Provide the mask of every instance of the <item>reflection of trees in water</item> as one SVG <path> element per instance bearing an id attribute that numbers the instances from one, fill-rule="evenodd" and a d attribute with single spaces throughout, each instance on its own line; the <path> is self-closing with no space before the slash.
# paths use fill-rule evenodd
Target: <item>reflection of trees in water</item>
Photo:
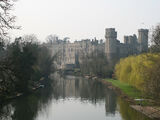
<path id="1" fill-rule="evenodd" d="M 28 97 L 26 97 L 24 98 L 19 100 L 13 104 L 13 105 L 15 109 L 12 119 L 13 117 L 13 120 L 33 120 L 33 119 L 35 116 L 38 110 L 38 97 L 33 95 L 32 95 Z"/>
<path id="2" fill-rule="evenodd" d="M 26 96 L 21 97 L 18 99 L 14 100 L 11 104 L 3 106 L 1 106 L 0 113 L 4 113 L 2 114 L 0 114 L 0 119 L 5 120 L 32 120 L 36 117 L 38 110 L 45 106 L 45 105 L 47 106 L 52 97 L 52 90 L 53 90 L 51 86 L 46 84 L 48 86 L 43 89 L 41 89 L 37 91 L 33 94 Z"/>
<path id="3" fill-rule="evenodd" d="M 0 111 L 4 114 L 0 114 L 1 117 L 0 118 L 3 120 L 33 120 L 33 118 L 36 114 L 38 108 L 37 107 L 38 104 L 37 103 L 38 99 L 34 96 L 29 96 L 22 99 L 19 99 L 15 101 L 13 101 L 13 103 L 9 105 L 2 106 L 2 109 Z"/>
<path id="4" fill-rule="evenodd" d="M 120 113 L 123 119 L 124 120 L 152 120 L 148 118 L 139 112 L 138 112 L 130 107 L 129 106 L 125 101 L 120 98 L 118 98 L 118 102 L 119 108 Z"/>
<path id="5" fill-rule="evenodd" d="M 58 81 L 56 85 L 54 87 L 54 96 L 56 99 L 68 97 L 81 98 L 81 100 L 82 102 L 86 100 L 90 101 L 92 104 L 96 104 L 99 103 L 105 99 L 105 104 L 106 112 L 107 116 L 109 114 L 115 114 L 116 108 L 116 97 L 115 93 L 111 90 L 107 89 L 106 88 L 102 83 L 97 81 L 98 80 L 88 80 L 80 77 L 76 77 L 72 76 L 63 78 L 64 77 L 58 76 L 55 77 L 57 78 L 54 78 L 58 80 Z"/>
<path id="6" fill-rule="evenodd" d="M 115 114 L 116 108 L 116 97 L 112 90 L 109 90 L 105 88 L 102 83 L 95 80 L 88 80 L 81 77 L 69 76 L 62 77 L 57 74 L 54 77 L 54 83 L 50 82 L 50 86 L 47 86 L 43 89 L 37 90 L 34 94 L 27 96 L 20 97 L 19 99 L 13 101 L 10 105 L 2 106 L 0 110 L 1 113 L 0 116 L 3 116 L 4 120 L 10 120 L 6 117 L 10 117 L 11 120 L 32 120 L 36 117 L 38 113 L 42 108 L 45 109 L 54 100 L 58 101 L 61 98 L 80 98 L 81 102 L 89 102 L 95 105 L 95 104 L 100 103 L 105 101 L 106 114 Z"/>
<path id="7" fill-rule="evenodd" d="M 14 109 L 12 106 L 12 105 L 9 104 L 9 105 L 4 106 L 0 105 L 0 120 L 11 120 L 12 118 L 12 116 Z"/>
<path id="8" fill-rule="evenodd" d="M 109 89 L 106 89 L 106 94 L 105 103 L 106 115 L 111 114 L 113 114 L 114 115 L 116 111 L 116 103 L 117 99 L 115 98 L 117 98 L 115 93 L 113 93 L 115 92 Z"/>
<path id="9" fill-rule="evenodd" d="M 54 95 L 55 99 L 64 98 L 64 99 L 67 98 L 71 97 L 76 98 L 81 98 L 81 100 L 88 100 L 95 104 L 96 104 L 97 100 L 101 100 L 104 99 L 105 95 L 104 86 L 100 82 L 93 80 L 88 80 L 81 77 L 69 76 L 68 76 L 64 78 L 58 75 L 56 75 L 54 79 L 58 80 L 57 81 L 55 86 L 54 87 Z"/>
<path id="10" fill-rule="evenodd" d="M 75 87 L 76 91 L 78 91 L 80 87 L 79 88 L 80 84 L 79 86 L 80 80 L 77 78 L 75 78 Z"/>
<path id="11" fill-rule="evenodd" d="M 85 83 L 83 84 L 81 90 L 80 88 L 80 92 L 81 98 L 85 98 L 89 99 L 92 103 L 96 104 L 98 102 L 96 101 L 103 100 L 105 96 L 105 88 L 102 84 L 102 83 L 99 82 L 94 80 L 85 80 L 87 81 L 83 80 L 86 82 L 87 82 L 87 84 Z"/>

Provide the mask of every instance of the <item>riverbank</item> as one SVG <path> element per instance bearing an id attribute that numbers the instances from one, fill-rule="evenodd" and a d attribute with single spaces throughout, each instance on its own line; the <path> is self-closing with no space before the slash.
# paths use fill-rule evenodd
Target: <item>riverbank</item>
<path id="1" fill-rule="evenodd" d="M 42 77 L 39 82 L 38 82 L 33 86 L 31 88 L 28 92 L 21 93 L 17 92 L 10 94 L 2 94 L 0 97 L 0 103 L 2 103 L 15 99 L 25 95 L 27 95 L 41 88 L 44 88 L 44 85 L 41 83 L 43 82 L 45 78 Z"/>
<path id="2" fill-rule="evenodd" d="M 104 79 L 108 82 L 109 82 L 114 86 L 118 88 L 125 94 L 131 98 L 134 99 L 139 99 L 143 97 L 141 92 L 134 87 L 130 86 L 129 84 L 123 83 L 118 80 L 110 79 Z"/>
<path id="3" fill-rule="evenodd" d="M 149 117 L 150 118 L 158 120 L 160 119 L 160 111 L 159 106 L 155 101 L 150 99 L 146 99 L 141 92 L 134 87 L 130 86 L 129 84 L 123 83 L 118 80 L 110 79 L 105 79 L 101 80 L 102 83 L 106 85 L 109 89 L 113 89 L 119 96 L 129 103 L 131 107 L 139 112 L 140 112 L 145 115 Z"/>

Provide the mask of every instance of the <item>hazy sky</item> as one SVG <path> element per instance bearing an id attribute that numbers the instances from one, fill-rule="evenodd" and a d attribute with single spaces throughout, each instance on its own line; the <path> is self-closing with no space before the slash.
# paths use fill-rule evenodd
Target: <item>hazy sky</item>
<path id="1" fill-rule="evenodd" d="M 115 27 L 118 32 L 118 39 L 123 40 L 123 36 L 132 34 L 137 33 L 138 28 L 150 28 L 160 22 L 160 0 L 18 0 L 15 6 L 14 14 L 17 16 L 17 24 L 22 26 L 22 30 L 14 31 L 12 33 L 13 36 L 19 36 L 25 34 L 29 34 L 33 33 L 37 35 L 37 36 L 42 42 L 46 37 L 47 35 L 52 34 L 56 34 L 61 37 L 69 37 L 73 40 L 79 40 L 85 38 L 91 38 L 95 37 L 104 39 L 105 28 Z"/>

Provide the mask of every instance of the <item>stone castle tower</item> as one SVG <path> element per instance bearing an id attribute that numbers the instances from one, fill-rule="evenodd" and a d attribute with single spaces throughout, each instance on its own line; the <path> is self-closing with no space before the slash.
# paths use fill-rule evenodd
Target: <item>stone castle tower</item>
<path id="1" fill-rule="evenodd" d="M 111 60 L 116 57 L 117 53 L 117 31 L 116 33 L 115 28 L 107 28 L 105 32 L 106 43 L 105 46 L 105 50 L 107 57 L 108 60 Z"/>
<path id="2" fill-rule="evenodd" d="M 139 50 L 140 54 L 141 52 L 145 52 L 148 51 L 148 31 L 149 33 L 148 29 L 139 29 L 138 32 L 138 36 L 139 34 L 138 38 Z"/>
<path id="3" fill-rule="evenodd" d="M 139 54 L 143 52 L 147 52 L 148 50 L 148 31 L 149 33 L 148 29 L 139 29 L 138 32 L 138 39 L 137 37 L 134 33 L 134 35 L 126 36 L 124 36 L 124 43 L 120 43 L 119 39 L 118 41 L 117 38 L 117 31 L 116 33 L 115 28 L 107 28 L 105 31 L 105 36 L 106 40 L 105 47 L 105 51 L 107 58 L 110 63 L 113 63 L 123 57 L 127 57 L 127 56 L 135 54 Z"/>

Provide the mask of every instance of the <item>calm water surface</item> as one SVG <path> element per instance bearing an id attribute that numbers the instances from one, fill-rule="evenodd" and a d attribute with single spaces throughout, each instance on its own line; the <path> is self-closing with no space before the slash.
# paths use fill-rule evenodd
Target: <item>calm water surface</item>
<path id="1" fill-rule="evenodd" d="M 43 89 L 37 91 L 33 94 L 28 96 L 24 96 L 13 101 L 5 105 L 1 105 L 0 112 L 0 119 L 3 120 L 149 120 L 149 119 L 129 107 L 128 104 L 118 97 L 114 92 L 115 91 L 110 90 L 105 87 L 99 82 L 92 80 L 88 80 L 81 77 L 69 76 L 61 77 L 58 73 L 53 76 L 54 83 L 50 84 L 50 86 L 47 86 Z"/>

